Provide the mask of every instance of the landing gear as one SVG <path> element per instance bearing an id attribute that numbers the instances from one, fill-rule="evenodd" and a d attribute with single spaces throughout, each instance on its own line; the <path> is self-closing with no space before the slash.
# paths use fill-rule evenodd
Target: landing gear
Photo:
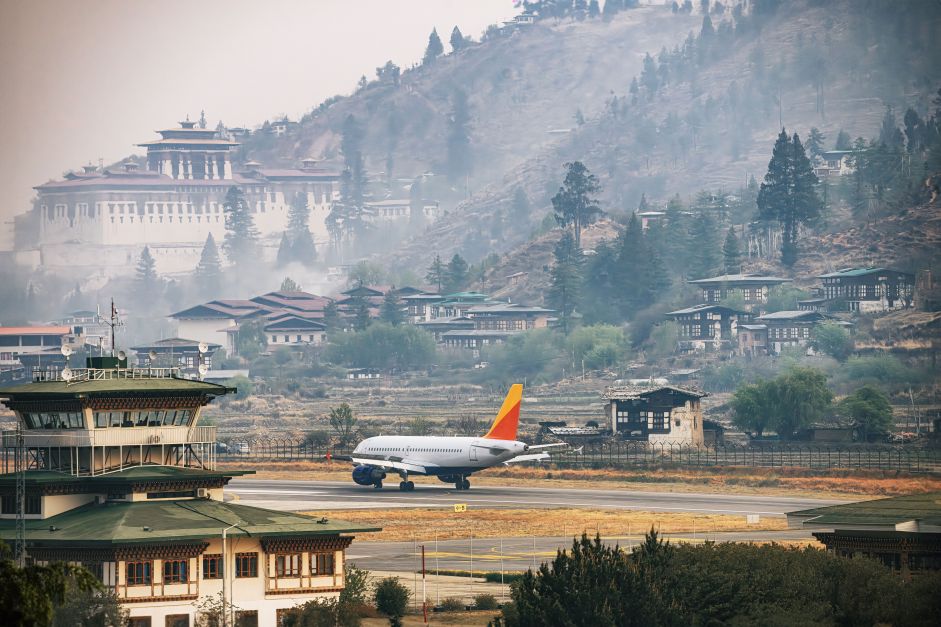
<path id="1" fill-rule="evenodd" d="M 455 488 L 458 490 L 470 490 L 470 483 L 468 479 L 462 477 L 455 480 Z"/>
<path id="2" fill-rule="evenodd" d="M 399 485 L 400 491 L 413 491 L 415 487 L 413 481 L 401 481 Z"/>
<path id="3" fill-rule="evenodd" d="M 381 478 L 380 480 L 377 480 L 374 484 L 374 489 L 382 489 L 383 485 Z"/>

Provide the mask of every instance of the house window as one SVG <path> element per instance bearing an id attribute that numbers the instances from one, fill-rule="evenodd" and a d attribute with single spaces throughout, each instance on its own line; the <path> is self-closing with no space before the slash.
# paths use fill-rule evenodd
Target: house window
<path id="1" fill-rule="evenodd" d="M 223 569 L 222 554 L 207 554 L 203 556 L 203 579 L 218 579 L 222 577 Z"/>
<path id="2" fill-rule="evenodd" d="M 300 343 L 301 341 L 302 343 L 302 336 L 300 335 L 296 335 L 296 342 Z"/>
<path id="3" fill-rule="evenodd" d="M 311 575 L 330 575 L 334 574 L 334 553 L 313 553 L 310 555 L 311 561 Z"/>
<path id="4" fill-rule="evenodd" d="M 152 627 L 152 622 L 151 617 L 128 617 L 127 627 Z"/>
<path id="5" fill-rule="evenodd" d="M 289 337 L 288 335 L 283 335 L 285 344 L 290 342 Z"/>
<path id="6" fill-rule="evenodd" d="M 188 614 L 176 614 L 172 615 L 167 615 L 165 619 L 165 627 L 190 627 L 190 618 Z"/>
<path id="7" fill-rule="evenodd" d="M 272 335 L 271 338 L 271 342 L 273 343 L 277 343 L 277 337 L 276 335 Z"/>
<path id="8" fill-rule="evenodd" d="M 152 561 L 131 561 L 126 563 L 126 582 L 128 586 L 133 586 L 150 585 L 152 582 Z"/>
<path id="9" fill-rule="evenodd" d="M 188 560 L 164 560 L 163 565 L 163 583 L 183 583 L 188 581 L 187 572 Z"/>
<path id="10" fill-rule="evenodd" d="M 287 554 L 285 555 L 276 555 L 275 562 L 275 567 L 276 577 L 296 577 L 300 576 L 301 554 Z"/>
<path id="11" fill-rule="evenodd" d="M 235 573 L 237 578 L 246 578 L 257 577 L 258 569 L 258 553 L 236 553 Z"/>
<path id="12" fill-rule="evenodd" d="M 25 500 L 25 515 L 41 515 L 41 508 L 42 504 L 40 495 L 26 495 Z"/>

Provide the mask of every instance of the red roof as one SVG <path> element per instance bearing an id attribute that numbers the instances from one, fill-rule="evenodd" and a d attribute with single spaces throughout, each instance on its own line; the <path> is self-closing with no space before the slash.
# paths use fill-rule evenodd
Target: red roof
<path id="1" fill-rule="evenodd" d="M 22 327 L 0 327 L 0 335 L 6 336 L 21 335 L 64 335 L 72 333 L 72 328 L 68 326 L 24 326 Z"/>

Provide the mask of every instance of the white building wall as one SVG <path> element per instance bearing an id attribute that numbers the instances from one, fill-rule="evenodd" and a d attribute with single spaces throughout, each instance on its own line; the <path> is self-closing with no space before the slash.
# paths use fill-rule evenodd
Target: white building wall
<path id="1" fill-rule="evenodd" d="M 223 330 L 236 326 L 235 319 L 224 319 L 214 318 L 212 319 L 182 319 L 178 320 L 178 326 L 176 335 L 181 338 L 218 344 L 222 346 L 227 346 L 227 333 Z"/>

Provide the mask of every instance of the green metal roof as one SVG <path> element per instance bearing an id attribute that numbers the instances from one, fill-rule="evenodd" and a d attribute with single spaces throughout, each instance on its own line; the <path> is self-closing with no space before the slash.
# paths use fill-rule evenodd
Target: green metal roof
<path id="1" fill-rule="evenodd" d="M 922 528 L 941 526 L 941 491 L 901 496 L 797 511 L 788 513 L 788 519 L 799 520 L 803 525 L 816 527 L 857 528 L 895 527 L 902 524 L 917 521 Z"/>
<path id="2" fill-rule="evenodd" d="M 871 274 L 889 271 L 888 269 L 877 267 L 869 267 L 865 268 L 857 268 L 845 269 L 821 275 L 816 278 L 826 278 L 849 277 L 863 276 Z"/>
<path id="3" fill-rule="evenodd" d="M 263 536 L 332 535 L 347 533 L 378 531 L 377 527 L 367 527 L 334 520 L 309 517 L 299 514 L 271 510 L 215 500 L 196 499 L 186 500 L 134 502 L 109 502 L 100 505 L 89 504 L 43 520 L 27 520 L 26 525 L 27 542 L 45 545 L 104 547 L 115 545 L 140 544 L 201 540 L 219 536 L 223 528 L 235 525 L 227 534 L 231 536 Z M 0 539 L 12 539 L 15 534 L 15 520 L 1 520 L 0 525 Z"/>
<path id="4" fill-rule="evenodd" d="M 231 387 L 206 382 L 179 378 L 158 378 L 119 378 L 70 382 L 62 381 L 40 381 L 12 387 L 0 388 L 0 397 L 11 398 L 35 396 L 70 397 L 92 394 L 162 393 L 201 393 L 213 395 L 223 395 L 235 390 Z"/>

